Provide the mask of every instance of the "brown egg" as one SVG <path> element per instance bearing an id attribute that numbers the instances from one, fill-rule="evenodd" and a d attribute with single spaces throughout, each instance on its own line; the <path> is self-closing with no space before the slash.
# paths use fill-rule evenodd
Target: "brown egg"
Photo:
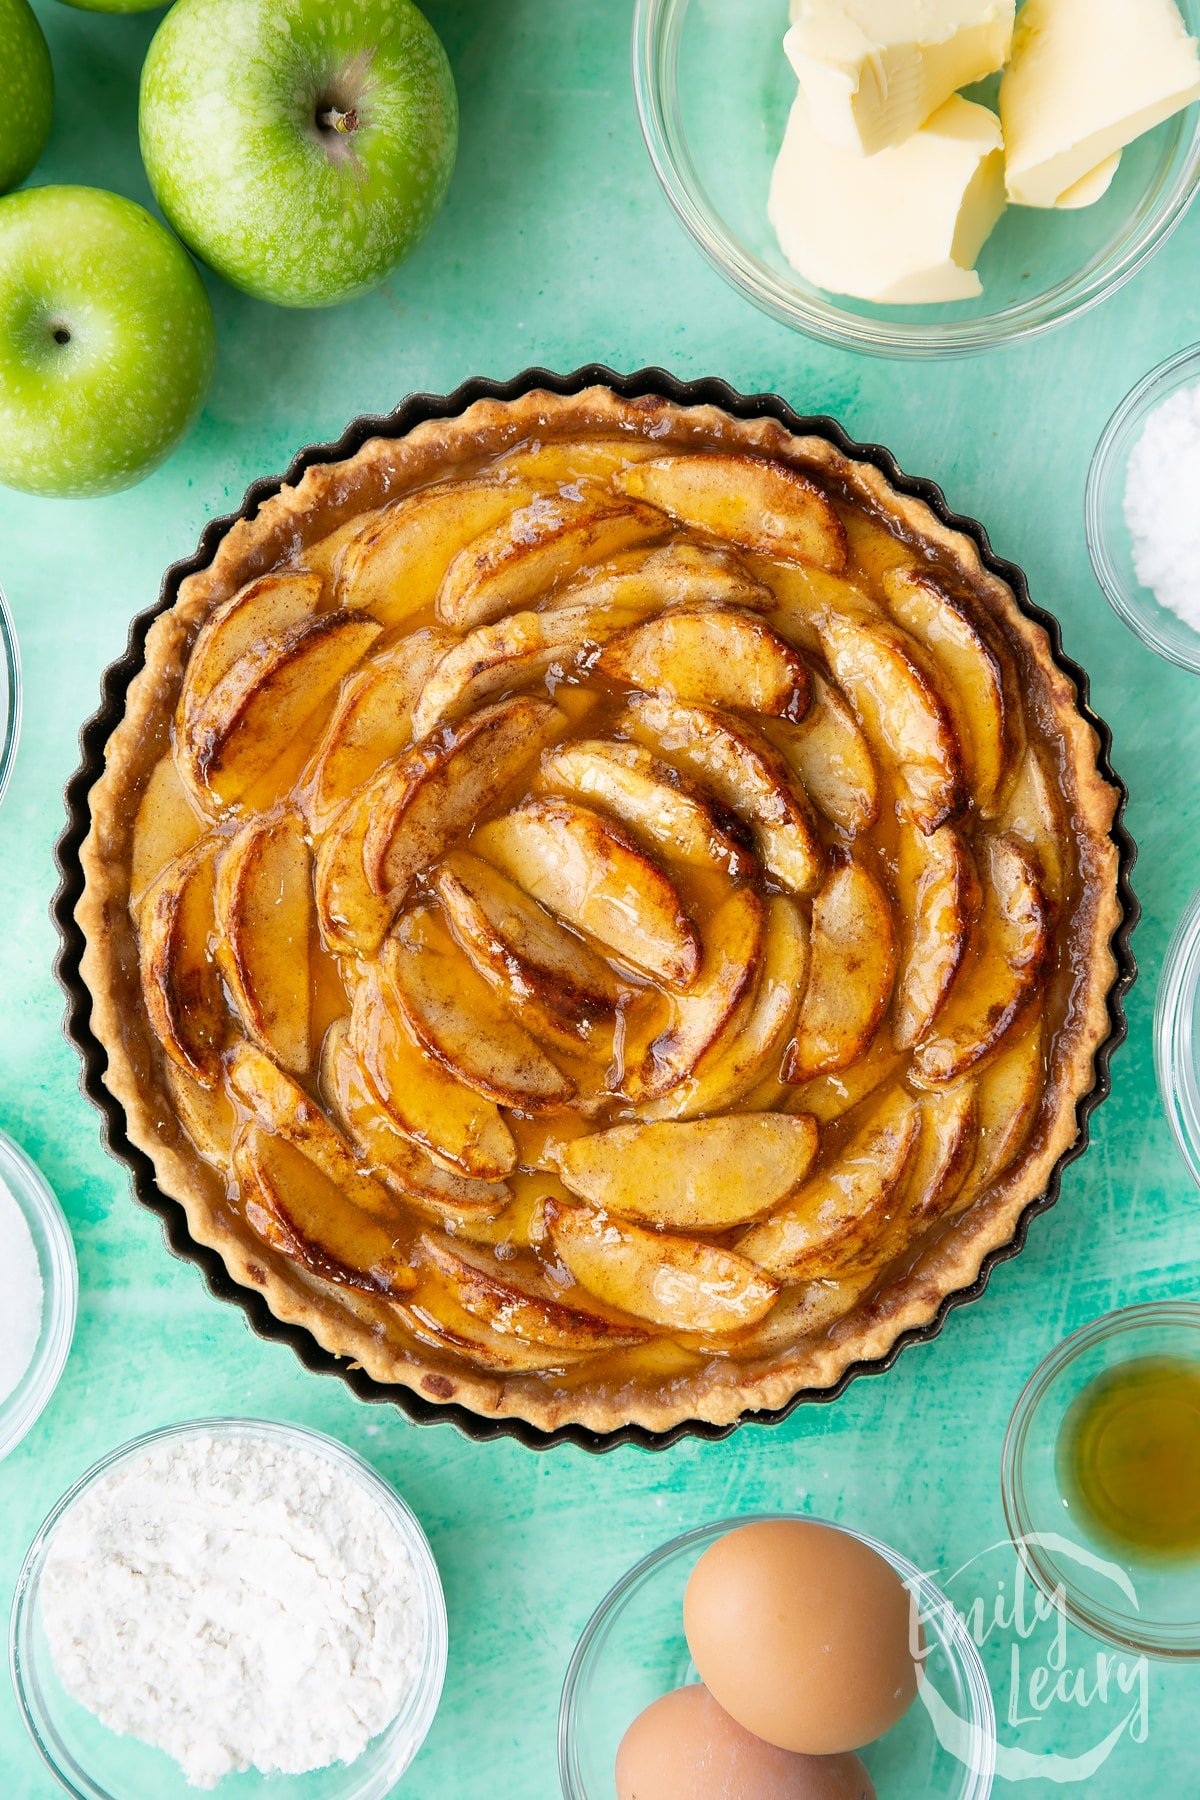
<path id="1" fill-rule="evenodd" d="M 782 1520 L 753 1523 L 733 1530 L 708 1548 L 694 1567 L 684 1596 L 686 1638 L 701 1677 L 721 1706 L 750 1732 L 782 1748 L 821 1756 L 856 1749 L 883 1735 L 905 1712 L 916 1694 L 917 1674 L 910 1638 L 910 1597 L 894 1570 L 875 1552 L 847 1534 L 815 1522 Z"/>
<path id="2" fill-rule="evenodd" d="M 616 1800 L 876 1800 L 876 1790 L 857 1755 L 816 1757 L 801 1755 L 766 1744 L 742 1728 L 721 1709 L 705 1687 L 696 1684 L 667 1694 L 644 1710 L 625 1733 L 616 1758 Z"/>

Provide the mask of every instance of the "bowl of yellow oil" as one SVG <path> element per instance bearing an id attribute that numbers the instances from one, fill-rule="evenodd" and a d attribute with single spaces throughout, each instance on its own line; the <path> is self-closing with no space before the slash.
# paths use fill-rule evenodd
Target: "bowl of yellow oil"
<path id="1" fill-rule="evenodd" d="M 1002 1496 L 1010 1536 L 1029 1574 L 1047 1597 L 1078 1626 L 1119 1647 L 1165 1658 L 1200 1658 L 1200 1304 L 1165 1302 L 1132 1307 L 1104 1316 L 1065 1339 L 1036 1369 L 1016 1403 L 1006 1436 L 1002 1461 Z"/>

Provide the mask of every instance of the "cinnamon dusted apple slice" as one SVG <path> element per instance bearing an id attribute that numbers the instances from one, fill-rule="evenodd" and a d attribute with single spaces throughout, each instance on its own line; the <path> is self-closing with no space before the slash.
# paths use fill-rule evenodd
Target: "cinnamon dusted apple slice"
<path id="1" fill-rule="evenodd" d="M 671 695 L 680 700 L 792 719 L 802 718 L 810 699 L 809 671 L 803 659 L 759 618 L 731 608 L 707 607 L 700 609 L 675 608 L 617 634 L 601 652 L 596 665 L 606 676 L 643 690 Z"/>
<path id="2" fill-rule="evenodd" d="M 376 621 L 333 611 L 296 625 L 264 651 L 249 651 L 219 680 L 176 743 L 180 772 L 202 806 L 229 808 L 279 767 L 287 770 L 287 758 L 312 718 L 330 703 L 340 682 L 370 650 L 381 629 Z"/>
<path id="3" fill-rule="evenodd" d="M 323 582 L 317 573 L 288 571 L 260 576 L 247 583 L 209 616 L 198 633 L 188 661 L 177 714 L 180 735 L 185 735 L 219 683 L 245 655 L 282 640 L 294 627 L 312 619 L 320 602 Z"/>
<path id="4" fill-rule="evenodd" d="M 871 1247 L 881 1217 L 890 1212 L 912 1161 L 920 1133 L 921 1115 L 917 1103 L 901 1090 L 896 1090 L 878 1107 L 843 1148 L 836 1160 L 812 1179 L 770 1218 L 755 1226 L 738 1241 L 739 1252 L 779 1279 L 790 1284 L 838 1274 Z"/>
<path id="5" fill-rule="evenodd" d="M 676 890 L 662 869 L 619 827 L 587 808 L 562 800 L 537 797 L 476 832 L 474 845 L 531 895 L 573 927 L 588 934 L 634 968 L 677 988 L 687 988 L 696 978 L 700 960 L 699 939 Z"/>
<path id="6" fill-rule="evenodd" d="M 197 814 L 172 757 L 166 754 L 156 765 L 147 783 L 139 805 L 133 837 L 130 895 L 133 906 L 137 907 L 148 888 L 168 864 L 190 849 L 199 841 L 206 827 Z"/>
<path id="7" fill-rule="evenodd" d="M 893 614 L 921 645 L 944 676 L 938 688 L 954 717 L 966 767 L 967 784 L 979 809 L 986 817 L 994 814 L 1002 791 L 1016 764 L 1021 748 L 1021 704 L 1014 668 L 996 633 L 988 631 L 978 602 L 968 608 L 932 572 L 914 567 L 889 571 L 882 581 Z"/>
<path id="8" fill-rule="evenodd" d="M 847 551 L 845 531 L 831 502 L 813 482 L 791 469 L 747 455 L 719 452 L 666 456 L 634 465 L 618 478 L 618 484 L 629 494 L 659 507 L 681 521 L 741 547 L 770 556 L 797 560 L 840 573 L 845 566 Z"/>
<path id="9" fill-rule="evenodd" d="M 801 1340 L 826 1333 L 851 1311 L 876 1279 L 876 1270 L 867 1270 L 824 1277 L 783 1288 L 775 1305 L 760 1324 L 732 1335 L 720 1349 L 740 1359 L 769 1356 L 798 1344 Z"/>
<path id="10" fill-rule="evenodd" d="M 422 1266 L 417 1292 L 393 1304 L 396 1314 L 418 1340 L 450 1354 L 454 1361 L 499 1374 L 542 1374 L 569 1367 L 582 1360 L 586 1353 L 528 1341 L 511 1332 L 497 1332 L 461 1305 L 452 1288 L 438 1270 L 427 1264 Z M 437 1399 L 452 1399 L 456 1388 L 452 1377 L 440 1377 L 436 1388 L 426 1376 L 424 1388 Z"/>
<path id="11" fill-rule="evenodd" d="M 403 1020 L 419 1043 L 454 1076 L 498 1104 L 533 1112 L 562 1105 L 574 1095 L 574 1084 L 543 1051 L 493 989 L 472 967 L 438 917 L 425 910 L 404 915 L 383 947 L 383 966 Z"/>
<path id="12" fill-rule="evenodd" d="M 939 1084 L 952 1081 L 993 1053 L 1022 1014 L 1045 967 L 1051 944 L 1047 907 L 1037 874 L 1025 848 L 1014 837 L 997 837 L 987 842 L 982 867 L 983 899 L 969 954 L 964 958 L 936 1022 L 936 1033 L 919 1044 L 914 1057 L 914 1072 L 923 1080 Z"/>
<path id="13" fill-rule="evenodd" d="M 391 771 L 390 765 L 346 803 L 318 844 L 314 868 L 314 891 L 317 914 L 324 943 L 336 953 L 376 955 L 394 918 L 395 908 L 368 884 L 364 863 L 364 839 L 385 793 L 390 789 Z"/>
<path id="14" fill-rule="evenodd" d="M 1006 1172 L 1024 1146 L 1038 1112 L 1045 1089 L 1046 1078 L 1040 1021 L 1022 1036 L 1007 1044 L 976 1078 L 980 1129 L 980 1153 L 972 1178 L 972 1191 L 980 1192 Z"/>
<path id="15" fill-rule="evenodd" d="M 292 1073 L 305 1074 L 312 1062 L 310 1018 L 311 936 L 314 915 L 310 855 L 300 815 L 290 810 L 264 821 L 252 820 L 232 838 L 218 864 L 215 894 L 218 963 L 249 1035 Z"/>
<path id="16" fill-rule="evenodd" d="M 394 765 L 373 807 L 363 841 L 365 875 L 376 893 L 385 894 L 394 910 L 400 906 L 417 872 L 434 867 L 456 836 L 473 822 L 486 801 L 494 805 L 526 765 L 534 761 L 549 737 L 565 726 L 564 717 L 548 700 L 518 695 L 472 715 L 454 731 L 414 747 Z"/>
<path id="17" fill-rule="evenodd" d="M 821 1125 L 831 1124 L 844 1117 L 868 1099 L 887 1082 L 900 1076 L 902 1056 L 892 1045 L 889 1034 L 878 1038 L 866 1055 L 846 1068 L 818 1077 L 790 1090 L 785 1101 L 787 1110 L 812 1114 Z"/>
<path id="18" fill-rule="evenodd" d="M 878 782 L 872 755 L 852 712 L 838 691 L 814 672 L 810 706 L 804 718 L 795 725 L 774 725 L 767 729 L 817 808 L 848 836 L 855 837 L 875 823 L 879 810 Z"/>
<path id="19" fill-rule="evenodd" d="M 878 883 L 861 863 L 848 859 L 832 875 L 813 903 L 809 972 L 796 1033 L 785 1069 L 785 1080 L 795 1085 L 858 1061 L 868 1049 L 891 999 L 896 967 L 895 933 L 890 905 Z"/>
<path id="20" fill-rule="evenodd" d="M 713 804 L 702 791 L 685 782 L 671 765 L 663 762 L 641 745 L 611 740 L 581 740 L 544 754 L 535 786 L 541 791 L 565 792 L 593 802 L 648 839 L 669 858 L 700 867 L 721 867 L 734 877 L 747 872 L 748 855 L 720 824 Z"/>
<path id="21" fill-rule="evenodd" d="M 678 1332 L 723 1333 L 757 1322 L 772 1308 L 778 1285 L 744 1256 L 710 1243 L 614 1220 L 588 1204 L 569 1205 L 549 1199 L 542 1210 L 549 1246 L 579 1284 L 617 1310 Z"/>
<path id="22" fill-rule="evenodd" d="M 923 1096 L 919 1102 L 922 1119 L 920 1139 L 893 1224 L 867 1260 L 876 1266 L 903 1256 L 929 1230 L 940 1221 L 954 1216 L 965 1202 L 964 1189 L 976 1160 L 979 1144 L 979 1111 L 973 1083 Z"/>
<path id="23" fill-rule="evenodd" d="M 143 996 L 151 1026 L 166 1055 L 203 1088 L 212 1088 L 219 1080 L 221 1054 L 228 1030 L 228 1018 L 219 974 L 209 946 L 214 926 L 215 862 L 222 840 L 208 836 L 168 867 L 146 893 L 138 914 L 139 963 Z"/>
<path id="24" fill-rule="evenodd" d="M 234 1110 L 222 1084 L 205 1088 L 173 1060 L 164 1059 L 163 1075 L 179 1118 L 192 1142 L 204 1157 L 223 1171 L 227 1168 L 236 1126 Z"/>
<path id="25" fill-rule="evenodd" d="M 396 1127 L 446 1167 L 486 1183 L 505 1179 L 516 1167 L 517 1155 L 515 1142 L 495 1102 L 467 1087 L 421 1047 L 402 1021 L 401 1009 L 390 980 L 375 967 L 360 982 L 354 996 L 348 1040 L 374 1096 Z"/>
<path id="26" fill-rule="evenodd" d="M 371 779 L 382 765 L 400 755 L 414 735 L 413 709 L 428 678 L 454 642 L 450 635 L 430 628 L 412 633 L 391 649 L 372 658 L 346 682 L 313 762 L 308 814 L 315 831 L 325 831 L 347 799 Z"/>
<path id="27" fill-rule="evenodd" d="M 594 1355 L 646 1342 L 647 1331 L 632 1320 L 609 1315 L 600 1304 L 565 1299 L 531 1256 L 507 1256 L 503 1262 L 485 1249 L 450 1242 L 431 1233 L 421 1239 L 418 1253 L 439 1272 L 461 1307 L 500 1335 L 511 1335 L 548 1350 Z"/>
<path id="28" fill-rule="evenodd" d="M 755 572 L 768 582 L 773 596 L 772 623 L 787 639 L 806 651 L 820 652 L 823 644 L 817 622 L 830 610 L 846 615 L 881 616 L 883 607 L 853 579 L 798 563 L 791 564 L 755 559 Z"/>
<path id="29" fill-rule="evenodd" d="M 778 752 L 758 737 L 750 726 L 712 708 L 683 704 L 655 694 L 634 697 L 620 723 L 634 736 L 649 741 L 750 826 L 762 861 L 773 876 L 802 895 L 816 891 L 824 875 L 825 859 L 809 802 Z"/>
<path id="30" fill-rule="evenodd" d="M 902 825 L 899 838 L 896 889 L 903 920 L 903 948 L 893 1035 L 897 1048 L 908 1049 L 923 1038 L 933 1027 L 966 952 L 980 901 L 980 886 L 971 854 L 959 834 L 949 825 L 928 836 Z"/>
<path id="31" fill-rule="evenodd" d="M 813 1120 L 779 1113 L 744 1113 L 688 1121 L 622 1124 L 565 1145 L 557 1159 L 564 1186 L 601 1209 L 649 1224 L 685 1231 L 725 1231 L 761 1216 L 788 1194 L 806 1177 L 816 1154 L 818 1135 Z"/>
<path id="32" fill-rule="evenodd" d="M 1067 875 L 1063 847 L 1069 836 L 1061 799 L 1048 773 L 1041 751 L 1030 742 L 1006 799 L 1000 825 L 1001 829 L 1029 846 L 1048 897 L 1057 905 L 1061 904 L 1066 890 Z"/>
<path id="33" fill-rule="evenodd" d="M 818 620 L 823 645 L 836 680 L 850 700 L 879 759 L 899 779 L 903 806 L 923 831 L 930 833 L 962 811 L 966 796 L 961 745 L 935 677 L 913 639 L 887 621 L 829 611 Z"/>
<path id="34" fill-rule="evenodd" d="M 633 546 L 664 535 L 665 525 L 660 513 L 629 500 L 576 489 L 575 499 L 567 492 L 552 499 L 542 495 L 464 547 L 451 562 L 437 599 L 439 618 L 452 629 L 466 631 L 529 605 L 571 576 L 584 563 L 598 564 Z"/>
<path id="35" fill-rule="evenodd" d="M 764 941 L 765 907 L 756 892 L 748 887 L 735 887 L 709 920 L 699 971 L 688 993 L 671 996 L 669 1021 L 640 1054 L 637 1040 L 627 1043 L 624 1091 L 635 1106 L 659 1098 L 687 1079 L 753 994 Z"/>
<path id="36" fill-rule="evenodd" d="M 703 605 L 735 606 L 757 612 L 769 611 L 774 604 L 773 590 L 753 574 L 746 563 L 730 549 L 674 537 L 656 549 L 628 552 L 598 569 L 590 569 L 545 602 L 542 611 L 584 603 L 647 615 L 671 607 Z"/>
<path id="37" fill-rule="evenodd" d="M 247 1221 L 267 1242 L 323 1280 L 387 1297 L 413 1291 L 417 1277 L 396 1246 L 403 1216 L 378 1185 L 359 1175 L 356 1186 L 344 1190 L 289 1140 L 252 1125 L 240 1133 L 233 1150 L 233 1164 Z M 376 1191 L 373 1199 L 365 1200 L 368 1186 Z"/>
<path id="38" fill-rule="evenodd" d="M 400 628 L 434 603 L 452 557 L 454 547 L 492 529 L 528 503 L 532 492 L 523 482 L 453 481 L 428 487 L 373 515 L 361 533 L 344 551 L 339 572 L 338 599 L 344 607 L 366 610 L 391 630 Z"/>

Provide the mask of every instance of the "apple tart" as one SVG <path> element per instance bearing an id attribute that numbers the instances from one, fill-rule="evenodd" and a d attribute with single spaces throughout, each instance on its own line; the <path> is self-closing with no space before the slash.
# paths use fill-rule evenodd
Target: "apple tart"
<path id="1" fill-rule="evenodd" d="M 217 1250 L 232 1278 L 377 1382 L 544 1429 L 723 1423 L 833 1384 L 971 1283 L 1073 1143 L 1109 1020 L 1119 902 L 1114 789 L 1098 768 L 1098 741 L 1045 637 L 967 537 L 825 438 L 791 436 L 778 421 L 597 389 L 480 402 L 307 472 L 232 526 L 154 624 L 91 800 L 78 921 L 107 1083 L 196 1243 Z"/>

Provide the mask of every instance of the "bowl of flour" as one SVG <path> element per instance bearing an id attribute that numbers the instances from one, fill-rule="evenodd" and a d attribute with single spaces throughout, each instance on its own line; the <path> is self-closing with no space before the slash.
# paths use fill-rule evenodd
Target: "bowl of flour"
<path id="1" fill-rule="evenodd" d="M 53 1394 L 66 1362 L 74 1332 L 79 1278 L 71 1235 L 56 1198 L 41 1173 L 16 1143 L 0 1130 L 0 1461 L 9 1454 L 31 1429 Z"/>
<path id="2" fill-rule="evenodd" d="M 19 1579 L 12 1621 L 12 1667 L 19 1705 L 35 1746 L 67 1792 L 84 1800 L 171 1800 L 200 1793 L 293 1800 L 385 1800 L 419 1749 L 437 1710 L 447 1661 L 446 1613 L 439 1575 L 425 1535 L 408 1506 L 368 1464 L 330 1437 L 294 1426 L 251 1419 L 211 1419 L 156 1431 L 119 1449 L 86 1474 L 56 1506 L 33 1543 Z"/>

